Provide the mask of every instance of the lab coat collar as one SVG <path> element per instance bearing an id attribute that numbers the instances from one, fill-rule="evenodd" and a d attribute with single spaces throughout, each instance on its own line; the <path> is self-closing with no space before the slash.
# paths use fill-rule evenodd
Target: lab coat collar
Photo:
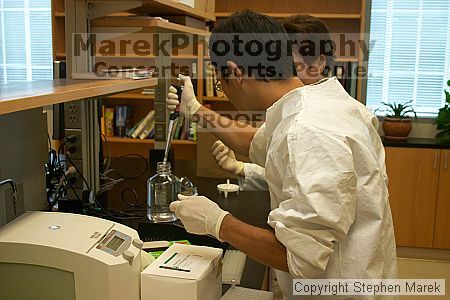
<path id="1" fill-rule="evenodd" d="M 267 109 L 267 120 L 270 115 L 275 116 L 280 114 L 279 121 L 290 116 L 290 115 L 298 113 L 302 107 L 302 97 L 306 91 L 310 91 L 315 90 L 326 88 L 333 85 L 338 81 L 335 76 L 311 85 L 306 85 L 292 90 L 287 93 L 273 104 L 272 106 Z"/>
<path id="2" fill-rule="evenodd" d="M 291 115 L 299 112 L 301 108 L 301 91 L 306 87 L 300 87 L 295 89 L 294 89 L 287 93 L 281 98 L 275 102 L 272 106 L 267 109 L 266 114 L 266 127 L 265 136 L 267 141 L 271 140 L 272 133 L 281 121 Z"/>
<path id="3" fill-rule="evenodd" d="M 321 89 L 328 88 L 338 83 L 337 77 L 332 77 L 325 81 L 316 84 L 303 86 L 292 90 L 287 93 L 277 101 L 273 105 L 267 109 L 266 114 L 266 124 L 265 137 L 268 142 L 271 140 L 272 134 L 280 122 L 284 119 L 294 114 L 297 114 L 302 109 L 303 103 L 303 97 L 310 92 Z"/>

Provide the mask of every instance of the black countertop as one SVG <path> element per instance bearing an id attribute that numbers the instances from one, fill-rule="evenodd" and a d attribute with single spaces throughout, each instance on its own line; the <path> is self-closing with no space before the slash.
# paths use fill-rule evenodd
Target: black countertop
<path id="1" fill-rule="evenodd" d="M 230 212 L 233 216 L 251 225 L 264 228 L 270 228 L 267 222 L 267 218 L 270 211 L 270 197 L 268 192 L 248 192 L 230 193 L 226 199 L 217 192 L 217 184 L 227 181 L 223 179 L 218 179 L 191 177 L 191 179 L 198 189 L 198 194 L 207 197 L 218 204 L 223 209 Z M 255 289 L 261 289 L 267 267 L 247 257 L 246 263 L 243 272 L 240 286 Z M 122 221 L 125 225 L 137 229 L 142 239 L 145 233 L 139 231 L 143 229 L 149 222 L 145 216 L 142 219 Z M 175 224 L 183 226 L 178 220 Z M 166 233 L 172 230 L 172 228 L 167 228 Z M 230 244 L 227 249 L 234 249 Z M 224 292 L 229 288 L 225 285 Z M 173 227 L 173 223 L 167 225 Z"/>
<path id="2" fill-rule="evenodd" d="M 427 138 L 409 138 L 405 141 L 392 141 L 382 138 L 384 147 L 396 147 L 417 148 L 421 148 L 442 149 L 450 149 L 450 145 L 446 145 L 440 144 L 435 140 L 437 139 Z"/>

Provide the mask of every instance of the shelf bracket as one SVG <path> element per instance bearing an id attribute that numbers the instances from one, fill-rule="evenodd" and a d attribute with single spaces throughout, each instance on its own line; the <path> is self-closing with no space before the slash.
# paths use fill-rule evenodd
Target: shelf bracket
<path id="1" fill-rule="evenodd" d="M 93 19 L 103 17 L 109 14 L 130 10 L 134 8 L 141 7 L 143 4 L 143 2 L 138 0 L 123 1 L 117 0 L 119 1 L 112 1 L 98 0 L 100 1 L 93 0 L 89 0 L 88 3 L 88 11 L 87 16 L 89 19 Z"/>

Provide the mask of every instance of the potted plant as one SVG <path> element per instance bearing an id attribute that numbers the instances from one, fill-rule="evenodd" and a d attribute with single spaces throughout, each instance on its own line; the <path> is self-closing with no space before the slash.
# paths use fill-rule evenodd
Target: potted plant
<path id="1" fill-rule="evenodd" d="M 446 97 L 446 102 L 444 106 L 444 107 L 439 110 L 439 113 L 435 121 L 435 123 L 439 132 L 437 133 L 436 138 L 439 143 L 446 144 L 450 144 L 450 93 L 446 90 L 444 90 Z M 450 88 L 450 79 L 447 83 L 447 84 Z"/>
<path id="2" fill-rule="evenodd" d="M 385 135 L 385 139 L 390 140 L 402 141 L 406 141 L 412 129 L 412 125 L 411 120 L 409 114 L 413 113 L 416 119 L 417 116 L 411 104 L 412 100 L 403 104 L 391 103 L 386 103 L 382 102 L 383 105 L 387 107 L 387 113 L 384 119 L 383 124 L 383 128 Z"/>

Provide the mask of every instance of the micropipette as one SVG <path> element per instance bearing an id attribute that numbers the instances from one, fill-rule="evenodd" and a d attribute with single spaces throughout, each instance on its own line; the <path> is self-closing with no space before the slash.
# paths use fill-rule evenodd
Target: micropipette
<path id="1" fill-rule="evenodd" d="M 166 163 L 167 161 L 168 155 L 172 140 L 174 125 L 175 120 L 179 117 L 179 107 L 177 107 L 177 109 L 171 113 L 169 117 L 168 132 L 166 142 L 165 153 L 163 162 Z M 176 89 L 177 90 L 178 100 L 181 101 L 181 95 L 184 87 L 180 86 L 173 85 Z"/>

